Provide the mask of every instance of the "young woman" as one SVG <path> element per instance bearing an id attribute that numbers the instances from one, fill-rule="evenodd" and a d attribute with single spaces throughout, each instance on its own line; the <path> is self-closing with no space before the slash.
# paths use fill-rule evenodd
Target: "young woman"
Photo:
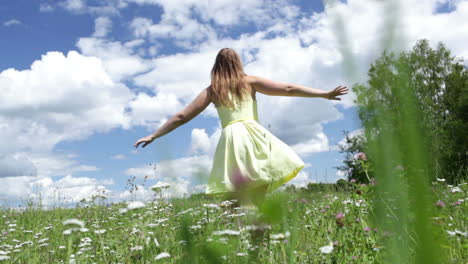
<path id="1" fill-rule="evenodd" d="M 211 85 L 205 89 L 184 109 L 173 116 L 154 133 L 140 139 L 133 146 L 137 148 L 142 142 L 144 147 L 156 139 L 165 135 L 181 125 L 186 123 L 203 111 L 211 103 L 215 104 L 223 129 L 214 156 L 213 164 L 206 192 L 208 194 L 232 194 L 241 199 L 243 204 L 254 204 L 259 205 L 267 192 L 272 191 L 295 177 L 304 166 L 303 162 L 291 148 L 272 134 L 258 123 L 256 92 L 274 96 L 320 97 L 330 100 L 341 100 L 338 96 L 347 94 L 348 89 L 341 85 L 328 92 L 299 85 L 275 82 L 267 79 L 255 76 L 249 76 L 244 73 L 242 64 L 238 55 L 234 50 L 224 47 L 218 54 L 211 72 Z"/>

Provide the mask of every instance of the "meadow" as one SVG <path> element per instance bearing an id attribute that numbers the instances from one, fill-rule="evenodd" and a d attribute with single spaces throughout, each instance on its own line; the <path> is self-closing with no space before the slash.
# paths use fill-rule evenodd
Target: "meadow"
<path id="1" fill-rule="evenodd" d="M 57 208 L 46 210 L 36 206 L 30 206 L 24 210 L 2 209 L 0 213 L 0 263 L 381 263 L 390 252 L 386 250 L 385 241 L 399 234 L 378 228 L 373 204 L 376 194 L 376 182 L 367 185 L 348 182 L 342 187 L 335 184 L 309 184 L 307 189 L 290 187 L 270 194 L 259 210 L 246 207 L 238 207 L 235 200 L 225 200 L 198 194 L 187 198 L 171 199 L 166 198 L 170 188 L 155 190 L 154 200 L 144 202 L 138 201 L 107 205 L 104 197 L 80 204 L 75 208 Z M 442 178 L 431 184 L 433 215 L 430 221 L 440 242 L 449 263 L 467 263 L 466 190 L 466 182 L 455 186 L 447 184 Z M 409 228 L 410 246 L 411 251 L 418 246 L 418 239 Z M 389 214 L 387 218 L 396 220 L 397 216 Z"/>

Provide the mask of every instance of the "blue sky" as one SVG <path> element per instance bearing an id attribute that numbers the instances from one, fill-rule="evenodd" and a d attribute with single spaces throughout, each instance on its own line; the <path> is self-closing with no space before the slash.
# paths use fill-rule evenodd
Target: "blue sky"
<path id="1" fill-rule="evenodd" d="M 136 140 L 151 133 L 173 114 L 182 109 L 204 88 L 209 85 L 209 73 L 217 51 L 223 47 L 232 47 L 241 55 L 247 73 L 285 82 L 297 83 L 324 90 L 330 90 L 339 85 L 351 86 L 357 82 L 365 82 L 368 66 L 383 51 L 379 44 L 385 34 L 383 27 L 386 17 L 381 15 L 382 10 L 394 10 L 398 16 L 395 30 L 397 37 L 389 46 L 396 51 L 408 49 L 420 38 L 428 38 L 432 44 L 442 40 L 457 56 L 468 57 L 464 29 L 468 6 L 467 1 L 428 0 L 394 5 L 369 0 L 327 1 L 325 6 L 319 1 L 280 0 L 276 1 L 246 0 L 214 2 L 210 1 L 120 0 L 93 1 L 79 0 L 48 1 L 8 0 L 0 7 L 0 91 L 0 137 L 8 139 L 0 143 L 0 198 L 15 203 L 28 197 L 45 199 L 47 206 L 56 203 L 57 193 L 67 202 L 77 201 L 101 191 L 106 193 L 110 200 L 146 199 L 152 195 L 148 187 L 158 183 L 170 183 L 174 197 L 204 190 L 214 150 L 221 129 L 213 106 L 188 123 L 143 149 L 135 150 L 132 146 Z M 334 182 L 344 174 L 334 169 L 343 162 L 336 145 L 343 140 L 343 130 L 359 133 L 361 126 L 353 100 L 352 92 L 339 102 L 316 99 L 258 96 L 260 123 L 291 146 L 308 165 L 291 183 L 301 187 L 310 182 Z M 344 69 L 335 24 L 338 17 L 344 18 L 351 53 L 356 63 L 356 75 L 350 76 Z M 125 188 L 128 180 L 135 175 L 137 184 L 143 184 L 145 175 L 150 177 L 134 198 Z M 148 164 L 157 164 L 156 173 Z M 446 27 L 455 28 L 448 33 Z"/>

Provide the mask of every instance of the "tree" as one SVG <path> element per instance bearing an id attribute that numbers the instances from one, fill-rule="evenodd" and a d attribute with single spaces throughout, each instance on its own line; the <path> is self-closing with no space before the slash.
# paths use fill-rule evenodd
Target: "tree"
<path id="1" fill-rule="evenodd" d="M 408 123 L 408 118 L 402 118 L 403 112 L 400 104 L 399 93 L 406 90 L 400 87 L 406 85 L 413 87 L 409 90 L 415 99 L 418 116 L 411 117 L 422 132 L 422 141 L 430 161 L 428 165 L 433 177 L 444 177 L 450 182 L 460 181 L 462 177 L 466 177 L 466 169 L 462 175 L 459 168 L 468 168 L 468 70 L 463 64 L 463 60 L 453 57 L 450 52 L 442 43 L 438 44 L 436 49 L 432 49 L 427 40 L 419 40 L 411 52 L 403 52 L 397 55 L 386 52 L 372 64 L 368 72 L 369 80 L 366 85 L 360 84 L 354 86 L 353 90 L 357 95 L 357 102 L 359 106 L 359 115 L 366 130 L 367 141 L 376 139 L 378 134 L 383 131 L 400 139 L 405 137 L 402 120 Z M 399 166 L 408 151 L 403 146 L 400 150 L 400 159 L 395 159 L 393 166 Z M 385 116 L 386 120 L 382 122 L 381 116 Z"/>
<path id="2" fill-rule="evenodd" d="M 368 179 L 363 166 L 363 162 L 370 163 L 367 156 L 363 153 L 366 153 L 366 137 L 362 134 L 350 135 L 348 131 L 344 131 L 345 139 L 344 144 L 339 144 L 338 147 L 340 153 L 345 153 L 345 157 L 343 161 L 344 165 L 334 167 L 344 172 L 348 180 L 353 179 L 360 183 L 367 183 Z M 371 172 L 368 173 L 372 174 Z"/>

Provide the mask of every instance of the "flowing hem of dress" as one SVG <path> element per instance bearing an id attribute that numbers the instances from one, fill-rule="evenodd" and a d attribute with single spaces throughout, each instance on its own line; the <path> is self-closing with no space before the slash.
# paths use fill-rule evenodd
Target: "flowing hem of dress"
<path id="1" fill-rule="evenodd" d="M 266 185 L 268 186 L 267 193 L 271 192 L 275 190 L 291 180 L 296 177 L 300 170 L 304 168 L 305 164 L 303 164 L 288 175 L 281 178 L 280 179 L 273 182 L 259 184 L 250 188 L 255 188 Z M 226 192 L 222 192 L 204 193 L 210 197 L 222 196 L 226 195 L 230 195 L 236 192 L 232 191 L 224 191 Z"/>
<path id="2" fill-rule="evenodd" d="M 291 173 L 284 177 L 276 181 L 269 184 L 269 189 L 268 187 L 267 193 L 275 190 L 291 180 L 296 177 L 299 172 L 299 171 L 303 169 L 305 165 L 302 165 L 296 169 Z"/>

